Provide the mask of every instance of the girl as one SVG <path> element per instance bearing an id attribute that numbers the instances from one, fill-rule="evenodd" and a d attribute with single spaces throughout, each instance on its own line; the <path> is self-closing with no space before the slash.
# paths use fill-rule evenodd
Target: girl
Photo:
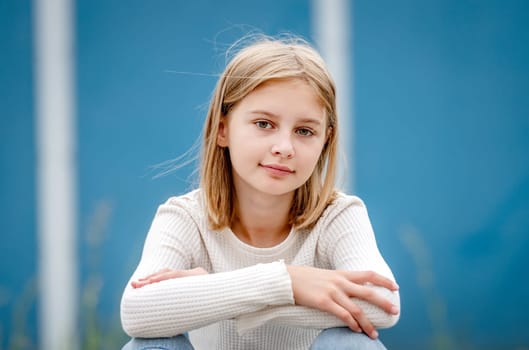
<path id="1" fill-rule="evenodd" d="M 122 296 L 121 317 L 124 330 L 133 338 L 123 349 L 384 349 L 375 328 L 392 327 L 399 318 L 399 293 L 391 271 L 379 252 L 365 206 L 359 198 L 341 193 L 334 188 L 338 130 L 335 85 L 320 55 L 302 39 L 260 37 L 238 52 L 227 66 L 215 88 L 205 124 L 199 189 L 178 197 L 171 198 L 159 207 L 146 239 L 141 259 Z"/>

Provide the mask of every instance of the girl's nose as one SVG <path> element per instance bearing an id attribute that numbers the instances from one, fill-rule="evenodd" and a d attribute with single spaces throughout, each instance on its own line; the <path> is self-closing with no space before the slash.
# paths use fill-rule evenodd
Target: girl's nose
<path id="1" fill-rule="evenodd" d="M 273 145 L 271 151 L 274 156 L 277 156 L 288 159 L 293 157 L 294 155 L 294 148 L 290 139 L 290 137 L 285 136 L 277 139 L 275 143 Z"/>

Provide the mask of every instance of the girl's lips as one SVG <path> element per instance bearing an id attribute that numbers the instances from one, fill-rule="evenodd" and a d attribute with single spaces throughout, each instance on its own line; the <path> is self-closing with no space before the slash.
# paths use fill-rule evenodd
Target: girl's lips
<path id="1" fill-rule="evenodd" d="M 261 166 L 271 173 L 275 175 L 286 175 L 294 173 L 294 171 L 287 166 L 276 164 L 262 164 Z"/>

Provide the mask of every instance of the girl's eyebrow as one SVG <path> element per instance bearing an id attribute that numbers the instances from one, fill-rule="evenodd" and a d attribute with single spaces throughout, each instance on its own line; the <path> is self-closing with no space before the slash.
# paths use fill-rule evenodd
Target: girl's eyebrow
<path id="1" fill-rule="evenodd" d="M 299 121 L 303 124 L 312 124 L 316 126 L 318 126 L 322 124 L 323 123 L 319 120 L 314 118 L 304 118 Z"/>
<path id="2" fill-rule="evenodd" d="M 322 124 L 322 121 L 316 118 L 306 117 L 303 118 L 298 121 L 303 124 L 314 124 L 312 125 L 318 126 Z M 249 112 L 252 114 L 258 114 L 263 115 L 263 114 L 273 118 L 278 119 L 280 118 L 280 116 L 274 113 L 268 111 L 262 110 L 253 110 Z"/>

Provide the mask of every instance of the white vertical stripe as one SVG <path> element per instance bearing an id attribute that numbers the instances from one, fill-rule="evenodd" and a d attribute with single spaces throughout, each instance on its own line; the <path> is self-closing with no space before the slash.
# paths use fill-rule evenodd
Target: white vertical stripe
<path id="1" fill-rule="evenodd" d="M 37 171 L 37 200 L 39 247 L 39 319 L 40 349 L 77 349 L 77 298 L 76 221 L 77 202 L 76 187 L 75 138 L 74 105 L 72 1 L 68 0 L 34 0 L 34 29 L 35 47 L 34 66 L 35 72 Z"/>
<path id="2" fill-rule="evenodd" d="M 315 41 L 328 65 L 337 86 L 337 98 L 340 128 L 340 152 L 342 157 L 339 166 L 339 172 L 346 176 L 341 180 L 345 191 L 354 191 L 355 174 L 354 159 L 355 150 L 354 145 L 355 130 L 354 126 L 353 101 L 353 77 L 352 73 L 353 55 L 351 40 L 353 34 L 352 19 L 352 0 L 312 0 L 312 22 Z"/>

